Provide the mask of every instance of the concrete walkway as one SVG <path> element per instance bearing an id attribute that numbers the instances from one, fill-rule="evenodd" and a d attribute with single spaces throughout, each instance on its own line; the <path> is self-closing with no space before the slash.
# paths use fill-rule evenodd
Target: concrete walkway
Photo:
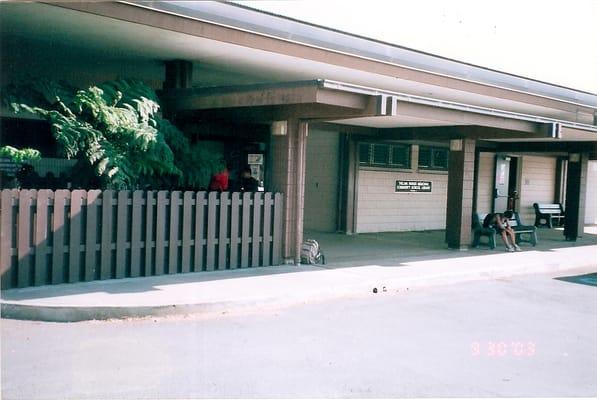
<path id="1" fill-rule="evenodd" d="M 275 308 L 342 297 L 370 296 L 431 286 L 544 272 L 584 273 L 597 271 L 597 227 L 587 227 L 584 237 L 575 242 L 564 242 L 561 230 L 539 230 L 539 246 L 522 245 L 523 251 L 516 253 L 504 253 L 502 246 L 490 251 L 486 246 L 466 251 L 454 251 L 446 248 L 443 239 L 444 231 L 372 234 L 350 236 L 308 232 L 305 237 L 319 239 L 329 264 L 322 266 L 286 266 L 207 272 L 47 286 L 1 291 L 2 318 L 9 318 L 67 322 L 95 319 L 159 316 L 178 314 L 213 314 L 248 311 L 262 307 Z"/>

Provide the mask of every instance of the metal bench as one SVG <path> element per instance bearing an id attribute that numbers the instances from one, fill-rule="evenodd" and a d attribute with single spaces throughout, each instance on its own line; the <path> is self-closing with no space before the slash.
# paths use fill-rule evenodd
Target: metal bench
<path id="1" fill-rule="evenodd" d="M 517 243 L 525 242 L 530 243 L 535 247 L 537 243 L 537 235 L 536 230 L 538 229 L 534 226 L 522 224 L 519 214 L 516 212 L 512 212 L 512 217 L 508 219 L 508 224 L 511 226 L 515 233 Z"/>
<path id="2" fill-rule="evenodd" d="M 549 204 L 547 203 L 534 203 L 533 206 L 535 210 L 535 214 L 536 216 L 534 225 L 537 227 L 546 227 L 551 228 L 554 226 L 554 222 L 556 222 L 558 226 L 563 226 L 565 218 L 565 214 L 562 205 L 558 203 Z"/>
<path id="3" fill-rule="evenodd" d="M 488 244 L 491 249 L 494 249 L 496 246 L 496 230 L 493 228 L 489 228 L 483 227 L 483 222 L 488 213 L 473 213 L 472 221 L 473 223 L 473 238 L 472 247 L 479 247 L 481 237 L 486 236 L 488 239 Z"/>

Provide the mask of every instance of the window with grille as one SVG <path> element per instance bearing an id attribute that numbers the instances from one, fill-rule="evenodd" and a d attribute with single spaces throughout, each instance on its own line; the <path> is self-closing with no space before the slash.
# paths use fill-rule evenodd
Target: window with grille
<path id="1" fill-rule="evenodd" d="M 449 150 L 446 148 L 423 146 L 419 146 L 419 152 L 418 163 L 419 169 L 423 169 L 444 171 L 448 171 L 448 162 Z"/>
<path id="2" fill-rule="evenodd" d="M 389 168 L 410 168 L 410 154 L 411 146 L 402 144 L 374 143 L 359 143 L 359 164 L 362 166 Z"/>

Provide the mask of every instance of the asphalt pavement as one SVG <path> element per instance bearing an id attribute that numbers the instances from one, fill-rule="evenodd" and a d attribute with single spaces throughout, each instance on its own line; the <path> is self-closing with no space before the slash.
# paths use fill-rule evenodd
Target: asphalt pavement
<path id="1" fill-rule="evenodd" d="M 597 397 L 597 342 L 593 339 L 597 328 L 597 281 L 583 270 L 563 273 L 537 274 L 430 287 L 419 287 L 403 292 L 390 291 L 273 309 L 262 307 L 250 310 L 213 314 L 172 315 L 161 317 L 68 323 L 2 320 L 2 399 L 177 399 L 200 398 L 282 398 L 509 397 Z"/>

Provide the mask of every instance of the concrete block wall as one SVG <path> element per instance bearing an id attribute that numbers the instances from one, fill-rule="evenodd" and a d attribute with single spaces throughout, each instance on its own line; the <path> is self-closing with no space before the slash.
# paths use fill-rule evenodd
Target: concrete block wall
<path id="1" fill-rule="evenodd" d="M 585 224 L 597 224 L 597 161 L 589 161 L 587 179 L 586 198 L 585 207 Z"/>
<path id="2" fill-rule="evenodd" d="M 519 212 L 522 219 L 525 224 L 533 224 L 535 220 L 535 215 L 533 203 L 538 202 L 545 202 L 549 203 L 554 202 L 556 178 L 556 157 L 530 156 L 522 156 L 522 173 L 520 185 L 520 191 Z"/>
<path id="3" fill-rule="evenodd" d="M 495 159 L 495 153 L 481 152 L 479 155 L 478 169 L 479 169 L 478 175 L 477 192 L 477 211 L 481 213 L 491 213 L 493 201 L 494 181 Z"/>
<path id="4" fill-rule="evenodd" d="M 304 229 L 325 232 L 335 232 L 337 227 L 338 182 L 339 172 L 339 133 L 334 131 L 311 128 L 307 138 L 305 187 L 304 220 Z"/>
<path id="5" fill-rule="evenodd" d="M 431 173 L 392 171 L 385 170 L 381 171 L 361 169 L 359 173 L 357 226 L 357 233 L 396 231 L 410 231 L 438 229 L 445 229 L 448 177 L 447 173 Z M 432 193 L 395 193 L 395 180 L 420 180 L 432 182 Z"/>

